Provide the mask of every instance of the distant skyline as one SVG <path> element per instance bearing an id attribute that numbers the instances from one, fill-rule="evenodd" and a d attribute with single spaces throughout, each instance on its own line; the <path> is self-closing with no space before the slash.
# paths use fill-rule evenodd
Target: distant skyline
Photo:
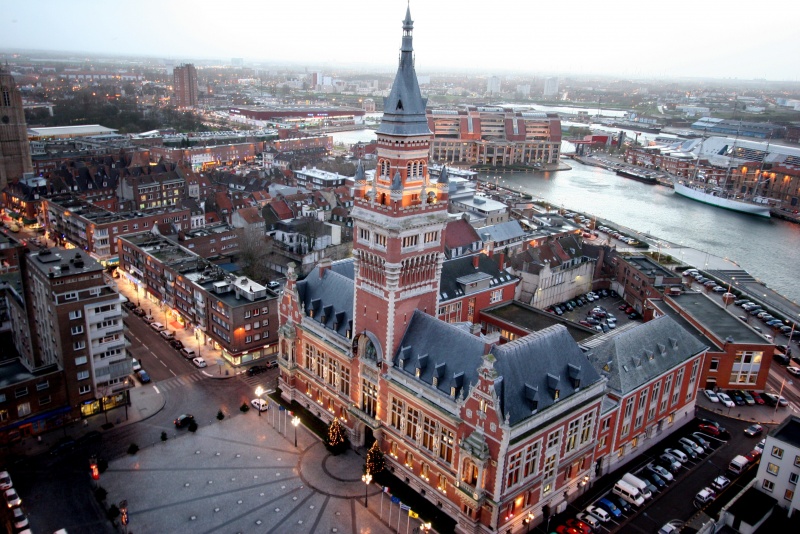
<path id="1" fill-rule="evenodd" d="M 570 2 L 522 2 L 518 0 L 416 0 L 411 2 L 417 72 L 457 71 L 499 76 L 510 72 L 535 74 L 614 75 L 629 77 L 695 77 L 729 79 L 799 80 L 796 58 L 800 56 L 800 42 L 792 30 L 770 30 L 777 20 L 793 20 L 798 11 L 794 4 L 772 0 L 757 2 L 704 0 L 663 2 L 574 0 Z M 275 2 L 262 0 L 119 0 L 41 0 L 37 2 L 6 2 L 0 28 L 0 53 L 21 49 L 119 56 L 144 56 L 179 62 L 207 59 L 230 63 L 232 58 L 243 58 L 245 63 L 292 64 L 335 75 L 337 65 L 392 71 L 398 57 L 406 0 L 368 0 Z"/>

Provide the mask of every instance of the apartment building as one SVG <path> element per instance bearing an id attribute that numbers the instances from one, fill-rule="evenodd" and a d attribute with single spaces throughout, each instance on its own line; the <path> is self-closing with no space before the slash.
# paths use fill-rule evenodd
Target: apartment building
<path id="1" fill-rule="evenodd" d="M 491 106 L 463 106 L 457 109 L 431 109 L 427 111 L 428 125 L 434 136 L 431 143 L 430 157 L 435 162 L 465 165 L 508 166 L 522 166 L 547 169 L 557 167 L 560 158 L 561 122 L 557 114 L 531 111 L 516 111 L 510 108 Z"/>
<path id="2" fill-rule="evenodd" d="M 791 414 L 779 425 L 770 431 L 766 437 L 762 456 L 754 484 L 754 488 L 775 498 L 779 506 L 787 510 L 790 518 L 796 510 L 800 509 L 800 494 L 797 490 L 798 479 L 800 479 L 800 417 Z"/>

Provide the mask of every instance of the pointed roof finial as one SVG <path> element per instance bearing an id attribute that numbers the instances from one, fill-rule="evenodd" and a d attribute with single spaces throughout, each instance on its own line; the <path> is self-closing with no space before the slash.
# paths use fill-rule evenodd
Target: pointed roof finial
<path id="1" fill-rule="evenodd" d="M 365 171 L 361 159 L 359 159 L 358 162 L 355 173 L 355 177 L 354 178 L 356 181 L 365 179 Z"/>
<path id="2" fill-rule="evenodd" d="M 442 167 L 440 175 L 438 181 L 438 183 L 443 184 L 448 184 L 449 182 L 449 176 L 446 165 Z"/>
<path id="3" fill-rule="evenodd" d="M 407 11 L 406 16 L 404 22 L 404 28 L 409 28 L 409 29 L 413 28 L 413 20 L 411 19 L 410 12 L 410 0 L 409 0 L 407 8 Z"/>
<path id="4" fill-rule="evenodd" d="M 399 170 L 397 170 L 391 185 L 391 191 L 402 191 L 403 189 L 402 179 Z"/>

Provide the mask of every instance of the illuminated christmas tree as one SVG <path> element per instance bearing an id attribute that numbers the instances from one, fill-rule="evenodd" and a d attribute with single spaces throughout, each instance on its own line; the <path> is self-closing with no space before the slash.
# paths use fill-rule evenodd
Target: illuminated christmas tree
<path id="1" fill-rule="evenodd" d="M 346 449 L 346 437 L 344 429 L 338 418 L 334 418 L 328 428 L 327 448 L 334 454 L 338 454 L 342 452 Z"/>
<path id="2" fill-rule="evenodd" d="M 385 464 L 384 454 L 379 446 L 376 440 L 368 451 L 366 462 L 366 472 L 376 475 L 384 470 Z"/>

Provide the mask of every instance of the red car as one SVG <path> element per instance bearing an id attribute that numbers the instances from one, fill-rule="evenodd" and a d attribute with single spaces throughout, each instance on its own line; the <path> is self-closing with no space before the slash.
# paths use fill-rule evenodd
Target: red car
<path id="1" fill-rule="evenodd" d="M 593 326 L 589 322 L 585 320 L 582 320 L 578 323 L 580 324 L 587 327 L 591 328 Z"/>
<path id="2" fill-rule="evenodd" d="M 624 304 L 619 305 L 618 308 L 619 310 L 624 311 L 628 308 L 628 305 L 623 303 Z"/>
<path id="3" fill-rule="evenodd" d="M 571 518 L 566 521 L 566 525 L 579 531 L 583 534 L 591 534 L 592 530 L 589 525 L 581 521 L 576 519 Z"/>
<path id="4" fill-rule="evenodd" d="M 555 532 L 558 534 L 583 534 L 578 530 L 574 528 L 568 527 L 564 525 L 559 525 L 558 527 L 557 525 Z"/>
<path id="5" fill-rule="evenodd" d="M 635 312 L 635 310 L 633 307 L 629 306 L 625 309 L 625 313 L 630 314 Z"/>
<path id="6" fill-rule="evenodd" d="M 698 427 L 700 431 L 711 435 L 716 437 L 725 432 L 725 429 L 721 427 L 717 422 L 705 419 L 698 419 Z"/>
<path id="7" fill-rule="evenodd" d="M 760 394 L 754 391 L 749 392 L 756 404 L 760 405 L 764 405 L 765 403 L 764 399 L 760 396 Z"/>

